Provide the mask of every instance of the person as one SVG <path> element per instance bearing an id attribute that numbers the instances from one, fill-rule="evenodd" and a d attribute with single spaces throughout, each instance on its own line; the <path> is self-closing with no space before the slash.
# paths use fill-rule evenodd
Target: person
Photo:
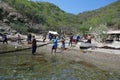
<path id="1" fill-rule="evenodd" d="M 91 38 L 92 38 L 90 34 L 87 36 L 87 43 L 91 43 Z"/>
<path id="2" fill-rule="evenodd" d="M 30 34 L 28 34 L 27 37 L 28 44 L 31 43 L 32 35 Z"/>
<path id="3" fill-rule="evenodd" d="M 46 33 L 44 33 L 43 36 L 43 42 L 45 42 L 46 38 Z"/>
<path id="4" fill-rule="evenodd" d="M 72 47 L 73 35 L 70 35 L 69 40 L 70 38 L 69 42 L 69 46 L 71 46 Z"/>
<path id="5" fill-rule="evenodd" d="M 34 55 L 36 51 L 37 47 L 37 43 L 35 37 L 36 36 L 33 36 L 32 43 L 32 54 Z"/>
<path id="6" fill-rule="evenodd" d="M 8 44 L 8 41 L 6 33 L 5 35 L 4 33 L 2 37 L 3 39 L 3 45 L 4 43 Z"/>
<path id="7" fill-rule="evenodd" d="M 56 51 L 58 43 L 58 40 L 55 35 L 52 40 L 53 43 L 51 52 L 53 55 L 53 49 L 55 54 L 56 52 Z"/>
<path id="8" fill-rule="evenodd" d="M 53 38 L 53 34 L 49 33 L 49 40 L 51 41 Z"/>
<path id="9" fill-rule="evenodd" d="M 17 38 L 18 44 L 21 44 L 22 43 L 21 38 L 20 34 L 19 36 L 18 34 L 18 40 Z"/>
<path id="10" fill-rule="evenodd" d="M 80 40 L 80 36 L 77 36 L 76 39 L 76 43 Z"/>
<path id="11" fill-rule="evenodd" d="M 65 49 L 65 38 L 63 36 L 61 41 L 62 43 L 61 48 Z"/>

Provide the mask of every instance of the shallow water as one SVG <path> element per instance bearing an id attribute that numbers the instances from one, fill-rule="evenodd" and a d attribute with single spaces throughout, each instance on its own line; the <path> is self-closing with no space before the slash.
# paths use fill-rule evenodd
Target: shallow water
<path id="1" fill-rule="evenodd" d="M 37 54 L 33 56 L 30 50 L 26 50 L 26 51 L 12 53 L 0 54 L 0 80 L 120 80 L 120 74 L 114 72 L 102 70 L 97 68 L 97 67 L 89 63 L 82 61 L 77 61 L 77 62 L 73 60 L 73 61 L 67 59 L 63 57 L 56 55 L 57 56 L 52 56 L 46 53 L 42 52 L 37 52 Z"/>

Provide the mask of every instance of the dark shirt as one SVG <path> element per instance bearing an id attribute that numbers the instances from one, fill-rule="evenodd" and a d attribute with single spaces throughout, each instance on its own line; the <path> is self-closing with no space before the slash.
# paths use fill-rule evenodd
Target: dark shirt
<path id="1" fill-rule="evenodd" d="M 73 36 L 70 36 L 70 41 L 74 40 L 73 39 Z"/>
<path id="2" fill-rule="evenodd" d="M 32 44 L 32 46 L 37 46 L 36 41 L 36 39 L 33 39 Z"/>
<path id="3" fill-rule="evenodd" d="M 31 39 L 32 35 L 30 34 L 28 34 L 28 40 L 31 41 Z"/>
<path id="4" fill-rule="evenodd" d="M 5 35 L 3 35 L 3 40 L 6 41 L 7 40 L 7 36 Z"/>

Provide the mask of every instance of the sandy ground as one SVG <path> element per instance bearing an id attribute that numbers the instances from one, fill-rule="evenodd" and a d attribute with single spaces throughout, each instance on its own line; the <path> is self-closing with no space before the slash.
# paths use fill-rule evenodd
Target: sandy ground
<path id="1" fill-rule="evenodd" d="M 77 47 L 69 47 L 68 45 L 66 50 L 62 50 L 60 47 L 60 43 L 59 45 L 56 53 L 56 56 L 59 56 L 67 58 L 72 60 L 80 62 L 79 61 L 89 62 L 88 63 L 97 67 L 101 69 L 106 70 L 114 71 L 120 73 L 120 58 L 119 49 L 118 51 L 110 50 L 110 51 L 106 49 L 97 49 L 91 50 L 93 49 L 87 50 L 81 50 Z M 37 52 L 45 52 L 49 54 L 51 53 L 51 47 L 52 45 L 50 44 L 48 45 L 47 45 L 43 47 L 39 47 L 37 50 Z"/>

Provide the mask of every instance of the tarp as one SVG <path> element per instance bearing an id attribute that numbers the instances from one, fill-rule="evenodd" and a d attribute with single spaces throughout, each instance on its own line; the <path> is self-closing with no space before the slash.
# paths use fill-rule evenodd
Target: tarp
<path id="1" fill-rule="evenodd" d="M 50 31 L 47 33 L 55 34 L 53 35 L 57 35 L 59 34 L 55 31 Z"/>

